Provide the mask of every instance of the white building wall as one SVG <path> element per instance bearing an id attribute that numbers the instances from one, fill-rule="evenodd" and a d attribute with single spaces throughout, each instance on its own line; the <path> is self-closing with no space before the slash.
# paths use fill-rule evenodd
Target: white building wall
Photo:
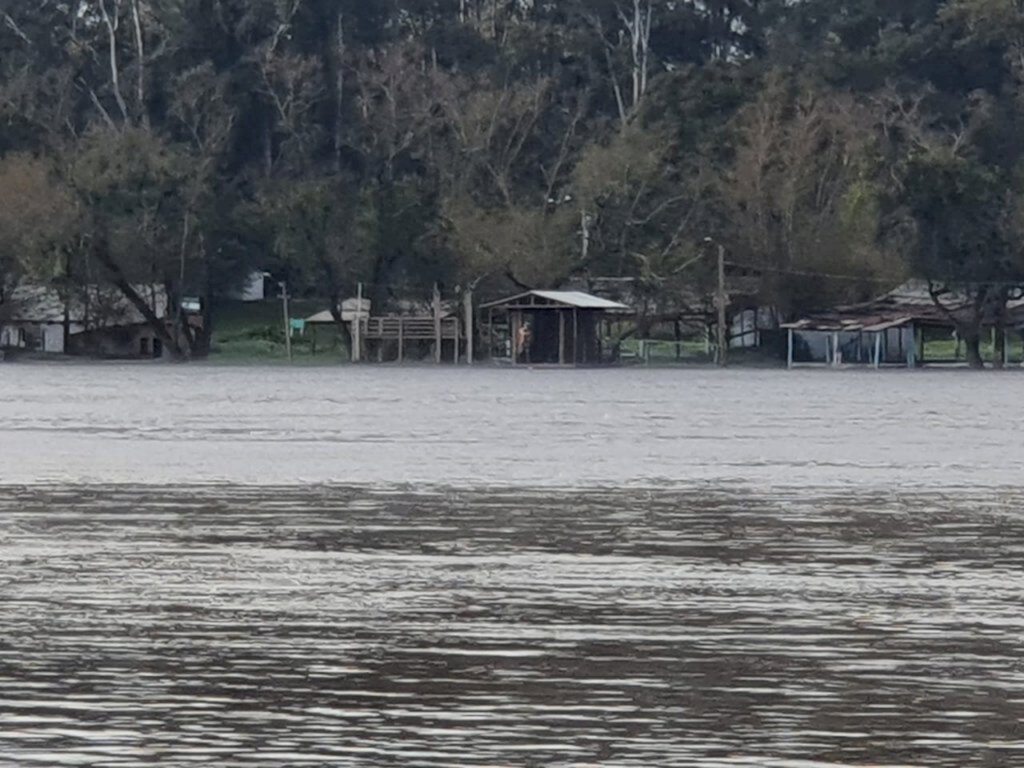
<path id="1" fill-rule="evenodd" d="M 231 294 L 232 299 L 248 302 L 261 301 L 265 299 L 265 291 L 264 286 L 265 276 L 263 272 L 259 271 L 254 271 L 249 274 L 242 286 Z"/>
<path id="2" fill-rule="evenodd" d="M 48 353 L 63 354 L 65 350 L 64 345 L 64 330 L 63 325 L 56 325 L 52 324 L 44 327 L 42 338 L 42 351 Z"/>

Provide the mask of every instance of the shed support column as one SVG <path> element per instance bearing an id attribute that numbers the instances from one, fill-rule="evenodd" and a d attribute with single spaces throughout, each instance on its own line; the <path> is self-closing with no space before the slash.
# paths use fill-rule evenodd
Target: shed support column
<path id="1" fill-rule="evenodd" d="M 579 355 L 579 336 L 578 315 L 578 311 L 575 307 L 573 310 L 573 365 L 578 364 L 580 356 Z"/>
<path id="2" fill-rule="evenodd" d="M 565 312 L 559 310 L 558 314 L 559 318 L 559 364 L 564 366 L 566 362 L 566 333 Z"/>
<path id="3" fill-rule="evenodd" d="M 398 363 L 400 364 L 404 362 L 404 325 L 405 321 L 403 317 L 399 317 L 398 324 Z"/>
<path id="4" fill-rule="evenodd" d="M 510 351 L 511 361 L 513 365 L 517 365 L 519 352 L 518 347 L 519 334 L 521 321 L 519 312 L 514 311 L 509 314 L 510 342 Z"/>
<path id="5" fill-rule="evenodd" d="M 832 346 L 833 349 L 832 354 L 832 361 L 833 367 L 839 368 L 842 362 L 840 350 L 839 335 L 838 333 L 834 333 L 832 337 L 833 341 Z"/>
<path id="6" fill-rule="evenodd" d="M 877 332 L 876 331 L 874 342 L 873 364 L 875 369 L 880 369 L 881 359 L 882 334 Z"/>
<path id="7" fill-rule="evenodd" d="M 788 331 L 787 360 L 787 368 L 792 370 L 794 363 L 794 331 L 791 327 Z"/>

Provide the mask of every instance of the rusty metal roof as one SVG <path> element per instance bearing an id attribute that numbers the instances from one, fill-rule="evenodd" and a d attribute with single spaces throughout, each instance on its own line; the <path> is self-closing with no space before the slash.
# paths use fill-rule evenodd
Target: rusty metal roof
<path id="1" fill-rule="evenodd" d="M 912 280 L 870 301 L 853 305 L 840 306 L 831 310 L 813 313 L 792 323 L 783 324 L 781 328 L 802 331 L 841 332 L 878 332 L 915 323 L 934 326 L 952 327 L 956 324 L 954 319 L 971 310 L 971 301 L 963 294 L 950 292 L 943 297 L 943 308 L 938 307 L 932 297 L 927 281 Z M 1011 322 L 1023 321 L 1024 306 L 1019 302 L 1011 302 L 1008 308 Z"/>

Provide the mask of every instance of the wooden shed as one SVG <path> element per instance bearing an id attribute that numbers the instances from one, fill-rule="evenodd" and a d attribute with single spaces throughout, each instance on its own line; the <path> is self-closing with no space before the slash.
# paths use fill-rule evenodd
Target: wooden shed
<path id="1" fill-rule="evenodd" d="M 493 356 L 497 359 L 506 359 L 514 365 L 544 365 L 561 366 L 594 365 L 604 362 L 605 351 L 602 347 L 602 324 L 606 321 L 631 312 L 626 305 L 578 291 L 533 290 L 480 306 L 487 318 L 486 326 Z"/>

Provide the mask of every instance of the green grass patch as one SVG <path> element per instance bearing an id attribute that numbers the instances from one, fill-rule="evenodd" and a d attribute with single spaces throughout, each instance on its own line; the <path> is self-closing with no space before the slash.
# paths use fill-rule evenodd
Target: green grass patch
<path id="1" fill-rule="evenodd" d="M 964 347 L 961 343 L 958 351 L 956 340 L 950 338 L 941 339 L 927 339 L 925 343 L 925 362 L 966 362 L 966 355 Z M 1020 335 L 1013 333 L 1007 333 L 1007 339 L 1008 359 L 1010 364 L 1021 364 L 1024 360 L 1024 352 Z M 981 353 L 984 360 L 990 363 L 994 360 L 995 350 L 992 340 L 982 342 Z"/>
<path id="2" fill-rule="evenodd" d="M 638 361 L 653 365 L 669 365 L 679 363 L 705 362 L 710 359 L 707 352 L 706 343 L 702 340 L 683 340 L 677 343 L 673 340 L 638 340 L 630 338 L 623 341 L 620 348 L 620 353 L 623 360 L 634 359 Z"/>
<path id="3" fill-rule="evenodd" d="M 257 302 L 225 302 L 215 308 L 213 315 L 213 330 L 211 338 L 211 360 L 236 363 L 257 362 L 287 362 L 288 358 L 285 336 L 283 310 L 279 299 Z M 313 330 L 307 327 L 304 335 L 292 337 L 292 354 L 294 363 L 326 364 L 348 360 L 348 351 L 338 346 L 336 334 L 324 329 L 320 330 L 314 355 Z M 305 318 L 326 309 L 325 302 L 314 300 L 292 300 L 288 311 L 292 318 Z"/>

